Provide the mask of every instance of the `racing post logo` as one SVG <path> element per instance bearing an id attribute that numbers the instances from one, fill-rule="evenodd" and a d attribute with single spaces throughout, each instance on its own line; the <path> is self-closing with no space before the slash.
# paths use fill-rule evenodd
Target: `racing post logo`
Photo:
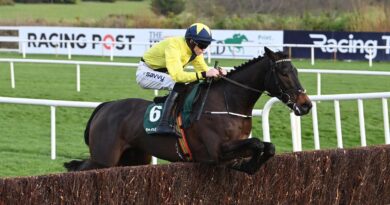
<path id="1" fill-rule="evenodd" d="M 110 50 L 114 48 L 118 50 L 132 50 L 132 46 L 131 43 L 135 36 L 133 35 L 129 35 L 115 34 L 117 35 L 109 34 L 95 34 L 73 33 L 31 33 L 27 33 L 27 39 L 28 41 L 27 46 L 30 48 L 71 48 L 84 49 L 88 48 L 97 49 L 102 48 L 106 50 Z M 91 47 L 88 46 L 91 45 Z"/>
<path id="2" fill-rule="evenodd" d="M 115 35 L 107 34 L 103 36 L 99 34 L 93 34 L 92 37 L 92 41 L 96 42 L 94 43 L 92 45 L 92 49 L 95 49 L 97 45 L 100 45 L 97 42 L 102 42 L 103 48 L 107 50 L 111 50 L 112 48 L 113 47 L 118 50 L 123 50 L 125 49 L 130 51 L 132 48 L 131 42 L 134 37 L 134 35 Z"/>

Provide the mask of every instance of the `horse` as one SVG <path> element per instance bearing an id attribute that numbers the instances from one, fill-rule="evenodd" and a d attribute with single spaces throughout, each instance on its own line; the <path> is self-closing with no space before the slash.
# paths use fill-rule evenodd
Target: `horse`
<path id="1" fill-rule="evenodd" d="M 290 59 L 282 52 L 273 52 L 265 46 L 265 54 L 242 64 L 226 75 L 216 79 L 210 80 L 207 86 L 200 87 L 199 98 L 193 105 L 193 110 L 197 111 L 199 119 L 193 120 L 191 125 L 183 130 L 186 135 L 186 142 L 192 158 L 184 158 L 179 148 L 177 136 L 148 135 L 143 126 L 143 116 L 148 106 L 153 102 L 148 100 L 131 98 L 102 103 L 94 110 L 87 124 L 84 135 L 85 143 L 89 146 L 90 158 L 85 160 L 73 160 L 63 164 L 70 171 L 77 171 L 112 167 L 117 166 L 130 166 L 150 164 L 152 155 L 171 162 L 180 162 L 185 161 L 222 166 L 249 174 L 255 174 L 260 167 L 275 154 L 275 146 L 269 142 L 263 142 L 256 138 L 248 138 L 252 128 L 252 110 L 257 101 L 264 92 L 271 96 L 279 99 L 297 115 L 301 116 L 309 113 L 312 105 L 298 78 L 297 70 L 293 65 Z"/>

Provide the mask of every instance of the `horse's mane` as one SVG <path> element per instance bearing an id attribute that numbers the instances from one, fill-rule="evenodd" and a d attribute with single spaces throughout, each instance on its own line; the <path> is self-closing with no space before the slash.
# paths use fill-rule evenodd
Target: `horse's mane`
<path id="1" fill-rule="evenodd" d="M 230 72 L 227 74 L 230 75 L 239 71 L 246 67 L 248 67 L 248 66 L 258 62 L 264 58 L 264 56 L 260 56 L 256 57 L 250 60 L 245 62 L 238 66 L 234 66 L 234 69 Z"/>
<path id="2" fill-rule="evenodd" d="M 234 70 L 230 71 L 228 75 L 230 75 L 239 71 L 246 67 L 248 67 L 248 66 L 258 62 L 262 60 L 266 56 L 259 56 L 257 57 L 256 57 L 250 60 L 245 62 L 238 66 L 234 66 Z M 283 58 L 286 58 L 287 56 L 286 54 L 280 51 L 276 52 L 275 54 L 279 55 Z"/>

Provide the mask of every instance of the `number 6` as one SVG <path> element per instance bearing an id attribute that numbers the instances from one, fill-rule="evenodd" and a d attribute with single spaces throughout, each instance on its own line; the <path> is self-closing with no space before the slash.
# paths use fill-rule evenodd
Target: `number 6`
<path id="1" fill-rule="evenodd" d="M 155 122 L 159 120 L 161 116 L 161 114 L 162 106 L 157 106 L 157 105 L 153 107 L 150 112 L 149 117 L 149 118 L 151 122 Z"/>

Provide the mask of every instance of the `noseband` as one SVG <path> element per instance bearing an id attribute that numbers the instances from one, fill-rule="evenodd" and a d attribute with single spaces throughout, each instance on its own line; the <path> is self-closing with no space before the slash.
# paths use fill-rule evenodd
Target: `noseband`
<path id="1" fill-rule="evenodd" d="M 267 93 L 268 95 L 272 97 L 276 97 L 282 100 L 283 103 L 288 104 L 286 105 L 293 104 L 295 103 L 291 100 L 291 94 L 295 92 L 300 94 L 302 93 L 306 93 L 306 92 L 303 88 L 293 89 L 284 90 L 282 89 L 279 77 L 277 76 L 276 69 L 276 65 L 279 63 L 287 62 L 291 62 L 291 59 L 281 59 L 283 60 L 274 61 L 276 62 L 272 64 L 271 69 L 271 75 L 273 76 L 275 83 L 278 88 L 278 94 Z M 282 99 L 288 99 L 285 101 Z"/>

